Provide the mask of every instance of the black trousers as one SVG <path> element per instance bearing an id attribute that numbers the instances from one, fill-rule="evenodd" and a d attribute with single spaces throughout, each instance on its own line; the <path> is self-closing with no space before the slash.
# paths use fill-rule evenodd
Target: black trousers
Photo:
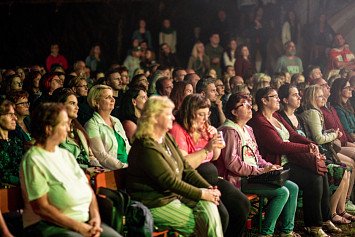
<path id="1" fill-rule="evenodd" d="M 223 179 L 218 178 L 218 174 L 217 169 L 213 164 L 208 162 L 200 165 L 197 169 L 200 175 L 206 179 L 211 185 L 218 187 L 222 195 L 221 198 L 221 202 L 218 207 L 221 218 L 223 228 L 225 237 L 242 236 L 245 228 L 245 224 L 250 210 L 250 203 L 246 196 L 238 189 L 229 182 Z"/>
<path id="2" fill-rule="evenodd" d="M 322 226 L 322 222 L 326 221 L 331 219 L 330 206 L 330 199 L 328 179 L 327 175 L 322 176 L 318 175 L 311 171 L 307 169 L 301 167 L 294 164 L 288 163 L 286 166 L 290 168 L 290 175 L 289 179 L 294 182 L 299 186 L 299 189 L 303 191 L 303 206 L 304 220 L 305 226 L 311 227 L 312 226 Z"/>

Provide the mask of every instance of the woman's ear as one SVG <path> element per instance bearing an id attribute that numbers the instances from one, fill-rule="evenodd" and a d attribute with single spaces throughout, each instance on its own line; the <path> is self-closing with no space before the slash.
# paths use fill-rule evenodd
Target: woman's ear
<path id="1" fill-rule="evenodd" d="M 45 133 L 48 138 L 52 133 L 53 129 L 53 127 L 49 125 L 48 125 L 45 127 Z"/>
<path id="2" fill-rule="evenodd" d="M 132 99 L 132 103 L 135 107 L 136 105 L 137 104 L 135 99 Z"/>
<path id="3" fill-rule="evenodd" d="M 262 98 L 261 100 L 263 104 L 266 104 L 267 100 L 266 98 Z"/>
<path id="4" fill-rule="evenodd" d="M 288 104 L 288 99 L 287 98 L 283 98 L 283 100 L 282 101 L 286 104 Z"/>
<path id="5" fill-rule="evenodd" d="M 233 116 L 234 115 L 235 117 L 239 117 L 236 115 L 238 114 L 237 109 L 233 109 L 231 112 Z"/>

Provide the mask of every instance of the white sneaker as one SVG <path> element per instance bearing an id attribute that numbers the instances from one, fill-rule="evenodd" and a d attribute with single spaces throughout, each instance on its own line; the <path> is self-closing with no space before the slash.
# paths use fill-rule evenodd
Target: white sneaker
<path id="1" fill-rule="evenodd" d="M 347 212 L 355 212 L 355 205 L 351 202 L 353 201 L 348 200 L 346 203 L 345 208 Z"/>

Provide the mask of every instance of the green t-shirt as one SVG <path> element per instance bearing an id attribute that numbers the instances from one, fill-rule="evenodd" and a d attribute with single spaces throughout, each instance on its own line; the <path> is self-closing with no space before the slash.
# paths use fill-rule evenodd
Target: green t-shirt
<path id="1" fill-rule="evenodd" d="M 25 206 L 23 214 L 23 221 L 24 227 L 34 224 L 41 220 L 39 216 L 35 214 L 29 202 L 37 199 L 47 194 L 48 201 L 65 215 L 73 219 L 81 222 L 85 222 L 89 220 L 89 209 L 92 199 L 92 190 L 88 184 L 88 181 L 84 173 L 77 163 L 73 155 L 66 150 L 57 146 L 54 152 L 50 152 L 36 146 L 34 146 L 26 153 L 22 161 L 20 175 L 22 193 L 24 193 Z"/>
<path id="2" fill-rule="evenodd" d="M 117 159 L 121 161 L 123 163 L 128 163 L 127 159 L 128 155 L 126 151 L 125 142 L 121 136 L 114 130 L 114 133 L 118 144 L 117 155 Z"/>

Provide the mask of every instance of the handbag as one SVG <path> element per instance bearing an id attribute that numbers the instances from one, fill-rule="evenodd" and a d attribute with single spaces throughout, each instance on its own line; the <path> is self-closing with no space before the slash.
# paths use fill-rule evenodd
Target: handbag
<path id="1" fill-rule="evenodd" d="M 328 172 L 326 164 L 324 159 L 319 159 L 314 155 L 310 153 L 293 153 L 287 155 L 287 158 L 289 162 L 296 165 L 309 170 L 314 173 L 323 176 Z"/>
<path id="2" fill-rule="evenodd" d="M 284 185 L 287 179 L 288 181 L 289 175 L 289 169 L 285 169 L 287 170 L 277 170 L 269 171 L 269 172 L 258 175 L 252 175 L 244 177 L 241 177 L 241 185 L 242 191 L 245 190 L 257 189 L 264 188 L 278 188 L 284 186 Z M 249 149 L 252 153 L 256 161 L 256 157 L 253 151 L 248 145 L 244 145 L 243 147 L 242 145 L 242 159 L 244 162 L 244 151 L 245 149 Z"/>

